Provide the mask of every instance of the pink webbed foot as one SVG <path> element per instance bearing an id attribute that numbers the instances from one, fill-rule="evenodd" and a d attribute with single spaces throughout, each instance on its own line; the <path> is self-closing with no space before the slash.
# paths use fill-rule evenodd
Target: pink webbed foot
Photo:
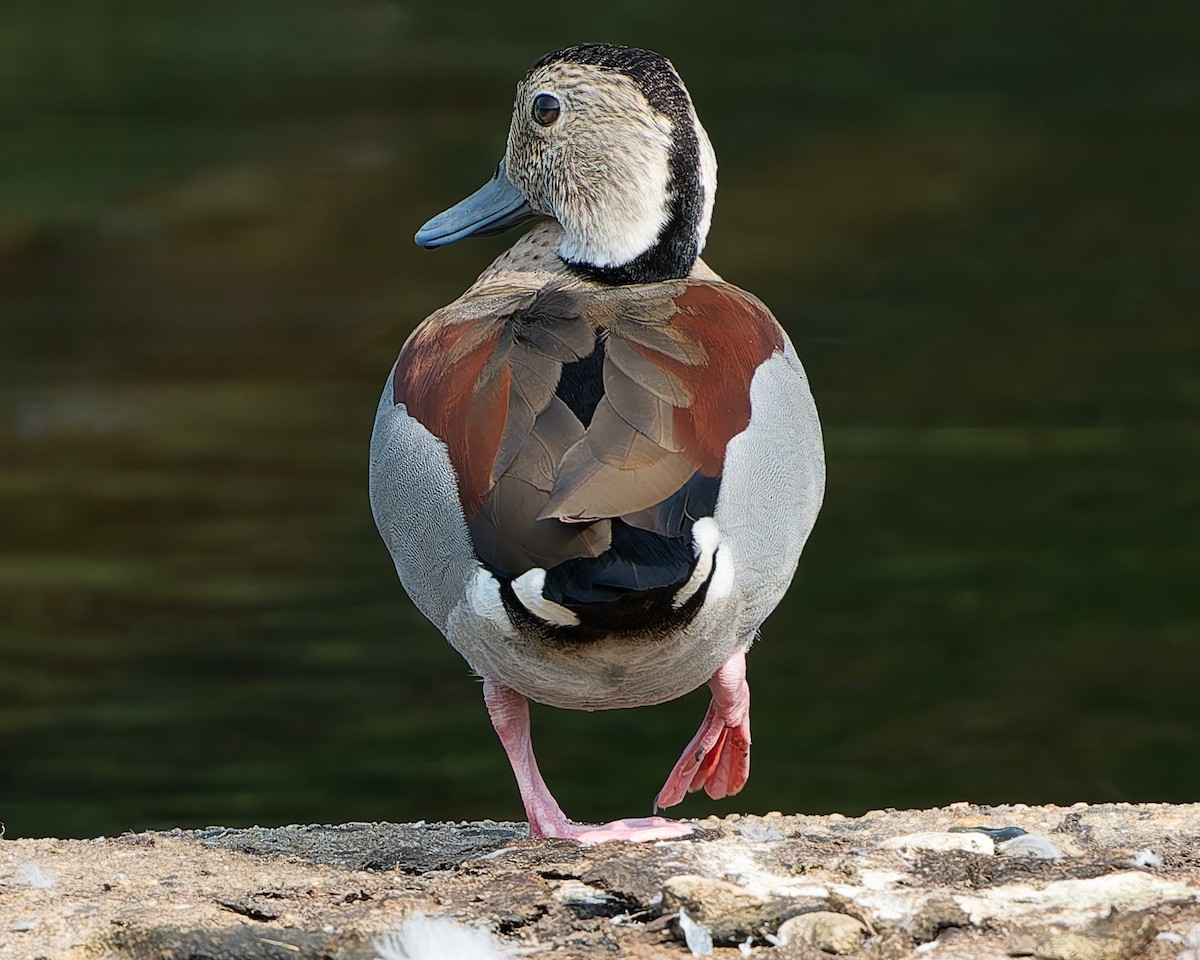
<path id="1" fill-rule="evenodd" d="M 680 802 L 686 794 L 703 789 L 713 800 L 737 794 L 748 780 L 750 764 L 749 688 L 745 678 L 745 653 L 738 653 L 731 657 L 709 681 L 712 699 L 701 727 L 688 745 L 668 777 L 655 802 L 655 810 L 670 807 Z"/>
<path id="2" fill-rule="evenodd" d="M 660 817 L 623 819 L 600 825 L 579 824 L 564 820 L 551 826 L 543 832 L 535 829 L 531 822 L 531 835 L 536 836 L 570 838 L 587 845 L 611 841 L 644 842 L 682 838 L 694 832 L 692 826 Z"/>
<path id="3" fill-rule="evenodd" d="M 692 834 L 693 827 L 659 817 L 627 819 L 600 825 L 577 824 L 569 820 L 553 797 L 540 774 L 532 748 L 528 704 L 524 697 L 507 687 L 491 679 L 484 679 L 484 699 L 494 726 L 508 757 L 515 776 L 529 823 L 531 835 L 535 837 L 573 839 L 587 845 L 616 840 L 621 841 L 644 842 L 678 838 Z"/>

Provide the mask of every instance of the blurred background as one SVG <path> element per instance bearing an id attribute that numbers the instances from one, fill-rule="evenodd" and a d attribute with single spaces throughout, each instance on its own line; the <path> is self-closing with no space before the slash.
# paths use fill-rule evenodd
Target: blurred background
<path id="1" fill-rule="evenodd" d="M 1200 57 L 1194 5 L 1158 3 L 1134 19 L 1121 3 L 918 0 L 903 4 L 658 5 L 626 0 L 549 10 L 486 2 L 45 0 L 5 0 L 0 15 L 0 806 L 8 836 L 79 836 L 180 825 L 522 817 L 514 783 L 467 667 L 408 603 L 373 527 L 366 496 L 367 445 L 380 386 L 411 327 L 466 287 L 513 235 L 423 253 L 410 240 L 419 224 L 482 184 L 502 153 L 514 84 L 539 54 L 586 39 L 653 47 L 671 57 L 688 84 L 721 161 L 721 185 L 706 260 L 774 308 L 806 363 L 828 433 L 829 495 L 796 582 L 751 655 L 755 771 L 743 795 L 720 803 L 690 797 L 677 812 L 844 811 L 952 802 L 1200 800 Z M 642 815 L 705 711 L 707 693 L 649 710 L 588 715 L 534 708 L 535 741 L 550 785 L 575 819 Z"/>

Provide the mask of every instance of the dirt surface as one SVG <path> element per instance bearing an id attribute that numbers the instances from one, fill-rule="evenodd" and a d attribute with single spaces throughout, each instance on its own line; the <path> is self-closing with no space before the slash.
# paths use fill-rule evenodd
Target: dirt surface
<path id="1" fill-rule="evenodd" d="M 885 960 L 927 956 L 976 960 L 1020 956 L 1057 960 L 1200 960 L 1200 878 L 1200 805 L 958 806 L 935 810 L 872 812 L 860 818 L 767 815 L 698 821 L 693 838 L 647 845 L 607 844 L 594 847 L 526 838 L 523 823 L 357 824 L 145 833 L 93 840 L 0 840 L 0 959 L 5 960 L 283 960 L 366 960 L 390 953 L 392 957 L 466 956 L 461 949 L 437 945 L 438 929 L 395 941 L 396 926 L 417 913 L 487 927 L 497 956 L 682 958 L 710 950 L 713 957 L 789 960 L 840 955 Z"/>

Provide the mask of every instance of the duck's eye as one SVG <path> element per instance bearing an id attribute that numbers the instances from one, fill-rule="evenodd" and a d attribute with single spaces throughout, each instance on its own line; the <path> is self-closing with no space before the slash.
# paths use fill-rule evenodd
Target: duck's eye
<path id="1" fill-rule="evenodd" d="M 558 119 L 560 112 L 560 103 L 553 95 L 542 93 L 534 98 L 532 106 L 532 115 L 536 122 L 543 126 L 548 126 L 552 124 Z"/>

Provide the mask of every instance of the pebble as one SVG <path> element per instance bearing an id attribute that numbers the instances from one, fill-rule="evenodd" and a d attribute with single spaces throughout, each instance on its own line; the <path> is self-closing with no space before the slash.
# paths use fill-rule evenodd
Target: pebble
<path id="1" fill-rule="evenodd" d="M 1146 948 L 1154 933 L 1154 920 L 1144 911 L 1124 912 L 1113 910 L 1104 916 L 1069 931 L 1049 932 L 1038 939 L 1037 950 L 1038 960 L 1127 960 L 1146 955 Z"/>
<path id="2" fill-rule="evenodd" d="M 976 832 L 948 833 L 930 831 L 908 834 L 886 840 L 879 845 L 883 848 L 909 852 L 918 850 L 937 851 L 964 851 L 990 856 L 995 854 L 995 843 L 990 837 Z"/>
<path id="3" fill-rule="evenodd" d="M 736 832 L 752 842 L 763 842 L 780 841 L 786 838 L 776 825 L 769 823 L 759 823 L 747 821 L 740 824 L 735 828 Z"/>
<path id="4" fill-rule="evenodd" d="M 679 875 L 669 879 L 663 884 L 661 908 L 664 914 L 686 912 L 690 918 L 709 929 L 715 943 L 731 946 L 743 941 L 748 936 L 761 936 L 778 926 L 783 917 L 807 909 L 819 909 L 828 905 L 824 899 L 816 897 L 766 897 L 751 892 L 729 881 L 695 875 Z"/>
<path id="5" fill-rule="evenodd" d="M 580 918 L 611 915 L 611 907 L 620 901 L 604 890 L 573 879 L 562 882 L 554 892 L 555 898 Z"/>
<path id="6" fill-rule="evenodd" d="M 1117 938 L 1092 937 L 1077 933 L 1063 933 L 1042 941 L 1038 946 L 1036 956 L 1039 960 L 1125 960 L 1132 956 L 1130 944 Z"/>
<path id="7" fill-rule="evenodd" d="M 1013 857 L 1030 857 L 1049 860 L 1059 860 L 1064 859 L 1065 855 L 1057 846 L 1046 837 L 1036 834 L 1024 834 L 1000 844 L 998 849 L 1002 855 Z"/>
<path id="8" fill-rule="evenodd" d="M 39 889 L 50 889 L 54 883 L 53 876 L 45 872 L 38 863 L 27 861 L 18 866 L 15 877 L 17 883 Z"/>
<path id="9" fill-rule="evenodd" d="M 779 929 L 776 935 L 777 942 L 781 945 L 796 943 L 812 947 L 827 953 L 838 954 L 849 954 L 858 951 L 868 931 L 862 922 L 845 914 L 829 911 L 818 911 L 798 915 L 786 921 Z"/>
<path id="10" fill-rule="evenodd" d="M 11 932 L 27 932 L 33 930 L 36 925 L 34 921 L 23 921 L 15 924 L 9 928 Z"/>
<path id="11" fill-rule="evenodd" d="M 918 942 L 936 942 L 942 930 L 953 927 L 958 928 L 965 928 L 971 925 L 968 915 L 950 896 L 932 896 L 922 904 L 912 917 L 901 925 Z"/>

